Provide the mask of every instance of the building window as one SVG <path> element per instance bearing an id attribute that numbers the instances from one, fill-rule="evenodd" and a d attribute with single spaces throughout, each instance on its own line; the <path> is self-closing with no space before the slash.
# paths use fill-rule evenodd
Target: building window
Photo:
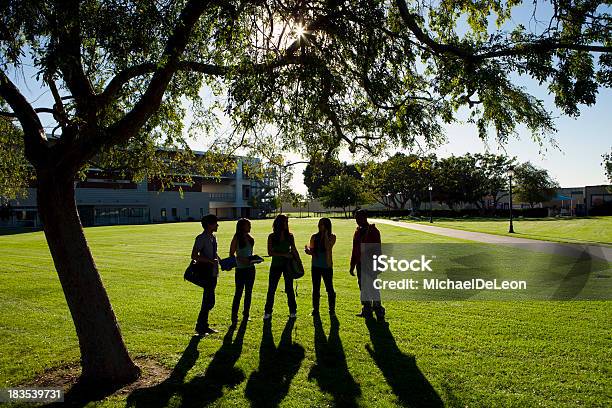
<path id="1" fill-rule="evenodd" d="M 98 207 L 93 209 L 93 221 L 94 225 L 104 225 L 127 224 L 141 224 L 149 221 L 148 210 L 144 208 L 116 207 Z M 162 218 L 165 218 L 165 209 L 161 209 L 161 214 Z"/>
<path id="2" fill-rule="evenodd" d="M 161 211 L 161 218 L 164 219 L 167 217 L 166 208 L 162 208 Z"/>
<path id="3" fill-rule="evenodd" d="M 191 214 L 190 213 L 189 208 L 185 208 L 185 213 L 187 217 Z"/>
<path id="4" fill-rule="evenodd" d="M 172 217 L 176 217 L 177 215 L 177 208 L 173 208 L 171 209 Z"/>
<path id="5" fill-rule="evenodd" d="M 612 194 L 608 194 L 604 193 L 605 194 L 595 194 L 591 195 L 591 206 L 593 207 L 602 206 L 608 203 L 612 202 Z"/>
<path id="6" fill-rule="evenodd" d="M 20 221 L 35 220 L 36 218 L 37 212 L 35 211 L 19 210 L 15 212 L 16 218 L 16 219 Z"/>

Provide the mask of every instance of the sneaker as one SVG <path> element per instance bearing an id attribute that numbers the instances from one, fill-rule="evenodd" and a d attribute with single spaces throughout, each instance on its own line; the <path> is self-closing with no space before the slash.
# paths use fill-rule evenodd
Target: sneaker
<path id="1" fill-rule="evenodd" d="M 211 334 L 218 333 L 218 331 L 209 327 L 201 330 L 196 330 L 194 336 L 200 337 L 204 337 L 209 335 Z"/>
<path id="2" fill-rule="evenodd" d="M 272 314 L 270 313 L 265 313 L 263 317 L 264 320 L 268 320 L 271 319 Z"/>
<path id="3" fill-rule="evenodd" d="M 297 313 L 290 313 L 289 318 L 291 319 L 295 319 L 297 317 Z"/>

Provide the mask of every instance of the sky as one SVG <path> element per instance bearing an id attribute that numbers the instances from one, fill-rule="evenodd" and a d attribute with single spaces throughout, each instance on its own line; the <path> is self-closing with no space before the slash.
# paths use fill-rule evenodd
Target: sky
<path id="1" fill-rule="evenodd" d="M 446 127 L 447 143 L 430 152 L 435 153 L 440 157 L 488 151 L 492 153 L 504 153 L 510 156 L 516 156 L 520 162 L 529 161 L 538 166 L 544 168 L 564 187 L 574 187 L 607 183 L 603 168 L 601 155 L 612 150 L 612 89 L 600 89 L 596 106 L 581 106 L 581 115 L 577 118 L 571 118 L 563 115 L 554 107 L 553 98 L 547 91 L 546 87 L 541 87 L 532 80 L 516 77 L 517 82 L 526 87 L 528 92 L 543 100 L 547 109 L 555 114 L 556 118 L 554 122 L 558 131 L 552 135 L 557 147 L 546 140 L 542 146 L 532 140 L 528 131 L 522 127 L 518 129 L 518 135 L 502 147 L 495 145 L 488 146 L 479 138 L 474 125 L 458 123 Z M 35 78 L 35 70 L 29 66 L 25 66 L 22 72 L 9 74 L 26 97 L 36 107 L 52 107 L 51 98 L 48 91 L 41 89 L 40 84 Z M 295 165 L 292 183 L 293 191 L 306 194 L 302 173 L 305 165 Z M 531 9 L 517 9 L 513 16 L 513 23 L 520 22 L 531 24 Z M 538 4 L 539 20 L 545 20 L 548 12 L 547 3 Z M 350 162 L 356 160 L 346 151 L 341 151 L 340 159 Z M 190 146 L 196 150 L 202 150 L 205 141 L 193 141 Z M 289 152 L 286 156 L 291 162 L 303 159 Z M 42 115 L 43 123 L 48 123 L 48 115 Z"/>

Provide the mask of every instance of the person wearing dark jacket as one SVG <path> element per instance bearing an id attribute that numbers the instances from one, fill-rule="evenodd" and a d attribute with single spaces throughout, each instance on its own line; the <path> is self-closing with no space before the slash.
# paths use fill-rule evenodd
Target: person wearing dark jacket
<path id="1" fill-rule="evenodd" d="M 356 316 L 367 318 L 371 318 L 374 311 L 378 320 L 384 320 L 385 316 L 385 310 L 380 301 L 380 291 L 374 288 L 373 283 L 375 278 L 374 272 L 370 270 L 371 262 L 367 262 L 373 254 L 380 254 L 381 237 L 379 231 L 374 224 L 368 223 L 367 214 L 366 210 L 362 209 L 355 212 L 355 219 L 357 224 L 357 228 L 354 234 L 352 251 L 350 265 L 350 275 L 355 276 L 355 268 L 357 271 L 357 277 L 361 295 L 362 311 Z M 362 260 L 364 264 L 365 268 L 362 267 Z"/>

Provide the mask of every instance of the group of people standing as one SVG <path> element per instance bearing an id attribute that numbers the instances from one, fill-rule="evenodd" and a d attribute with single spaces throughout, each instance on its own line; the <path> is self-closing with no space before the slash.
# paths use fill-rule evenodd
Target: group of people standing
<path id="1" fill-rule="evenodd" d="M 274 219 L 272 232 L 267 238 L 267 252 L 271 259 L 268 281 L 268 287 L 263 319 L 268 321 L 272 316 L 276 290 L 282 275 L 288 304 L 290 318 L 297 318 L 297 303 L 293 286 L 294 280 L 288 266 L 291 260 L 300 258 L 293 234 L 289 231 L 289 218 L 281 213 Z M 197 335 L 203 336 L 218 332 L 209 325 L 208 316 L 215 303 L 215 292 L 219 270 L 220 258 L 218 254 L 217 240 L 214 234 L 218 228 L 218 218 L 210 213 L 202 218 L 203 232 L 196 237 L 191 256 L 193 261 L 207 265 L 202 302 L 195 329 Z M 333 283 L 333 248 L 336 242 L 336 237 L 332 232 L 332 224 L 330 218 L 321 218 L 318 223 L 318 232 L 312 235 L 309 242 L 304 248 L 304 253 L 312 257 L 312 315 L 319 315 L 321 279 L 323 280 L 328 297 L 329 314 L 335 317 L 336 295 Z M 251 234 L 251 222 L 245 217 L 236 222 L 236 230 L 230 245 L 229 255 L 236 257 L 235 278 L 235 290 L 232 304 L 231 317 L 232 324 L 237 324 L 240 304 L 244 293 L 242 318 L 249 321 L 252 292 L 255 280 L 256 268 L 251 262 L 255 241 Z M 360 289 L 362 287 L 361 244 L 381 244 L 380 233 L 374 224 L 368 223 L 366 210 L 359 210 L 354 214 L 357 226 L 353 239 L 353 246 L 350 264 L 350 274 L 354 276 L 356 270 Z M 385 310 L 379 300 L 366 299 L 362 296 L 362 310 L 357 316 L 371 318 L 375 313 L 378 320 L 384 320 Z"/>

